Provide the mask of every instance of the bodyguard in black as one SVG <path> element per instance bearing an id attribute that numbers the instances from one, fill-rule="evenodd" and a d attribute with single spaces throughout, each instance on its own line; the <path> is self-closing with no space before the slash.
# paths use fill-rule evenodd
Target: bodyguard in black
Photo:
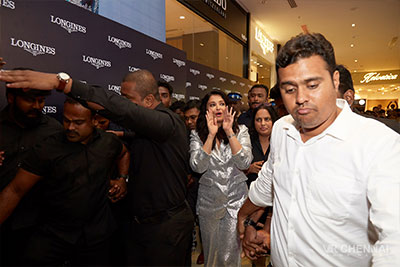
<path id="1" fill-rule="evenodd" d="M 62 127 L 60 123 L 51 117 L 41 114 L 45 103 L 45 97 L 51 93 L 47 91 L 14 89 L 7 88 L 6 95 L 8 104 L 0 113 L 0 192 L 4 189 L 16 175 L 19 166 L 28 153 L 35 144 L 49 136 L 62 131 Z M 18 207 L 7 221 L 0 229 L 0 266 L 21 265 L 19 251 L 24 248 L 25 242 L 33 232 L 37 221 L 39 205 L 38 200 L 40 186 L 36 186 L 28 195 L 26 195 Z"/>
<path id="2" fill-rule="evenodd" d="M 128 238 L 128 265 L 143 265 L 163 266 L 167 265 L 180 266 L 185 265 L 185 260 L 192 240 L 193 214 L 185 201 L 188 169 L 187 163 L 189 155 L 185 124 L 178 115 L 163 106 L 160 101 L 156 82 L 149 71 L 137 71 L 126 76 L 121 85 L 121 91 L 123 98 L 99 88 L 95 88 L 74 81 L 70 95 L 82 101 L 88 101 L 96 103 L 107 110 L 98 112 L 119 125 L 134 131 L 136 135 L 131 146 L 132 159 L 130 169 L 131 178 L 128 185 L 131 222 L 130 231 Z"/>
<path id="3" fill-rule="evenodd" d="M 171 265 L 180 266 L 185 264 L 187 250 L 192 238 L 191 233 L 194 220 L 192 213 L 185 200 L 188 169 L 187 163 L 189 156 L 185 125 L 183 121 L 177 115 L 163 107 L 160 103 L 157 84 L 153 76 L 147 71 L 142 70 L 129 74 L 125 77 L 121 85 L 121 92 L 124 98 L 106 90 L 89 86 L 72 80 L 66 73 L 52 74 L 28 71 L 12 71 L 0 73 L 0 80 L 11 82 L 10 87 L 24 86 L 48 90 L 57 89 L 75 98 L 85 102 L 93 109 L 98 110 L 99 114 L 136 133 L 137 140 L 132 144 L 132 176 L 129 182 L 129 194 L 131 198 L 130 213 L 132 217 L 130 241 L 131 249 L 127 254 L 131 256 L 129 265 Z"/>
<path id="4" fill-rule="evenodd" d="M 0 223 L 8 216 L 21 198 L 34 184 L 40 180 L 42 184 L 43 200 L 40 218 L 40 229 L 30 240 L 25 254 L 28 265 L 61 265 L 65 260 L 69 260 L 74 265 L 90 265 L 107 264 L 107 256 L 108 248 L 107 239 L 115 228 L 115 223 L 111 213 L 108 196 L 110 189 L 110 175 L 117 160 L 119 172 L 123 174 L 128 174 L 129 156 L 126 149 L 115 135 L 96 130 L 93 125 L 94 120 L 90 110 L 86 109 L 76 101 L 67 99 L 64 108 L 64 126 L 65 132 L 53 135 L 36 145 L 28 154 L 15 178 L 0 194 Z M 114 199 L 119 193 L 126 194 L 119 187 L 125 186 L 125 179 L 121 179 L 111 190 Z"/>

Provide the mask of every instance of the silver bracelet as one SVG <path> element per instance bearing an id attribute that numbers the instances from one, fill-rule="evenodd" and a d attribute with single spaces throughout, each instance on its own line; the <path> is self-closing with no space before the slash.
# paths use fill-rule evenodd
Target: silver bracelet
<path id="1" fill-rule="evenodd" d="M 235 136 L 236 136 L 234 132 L 233 134 L 232 134 L 226 137 L 229 139 L 230 139 Z"/>

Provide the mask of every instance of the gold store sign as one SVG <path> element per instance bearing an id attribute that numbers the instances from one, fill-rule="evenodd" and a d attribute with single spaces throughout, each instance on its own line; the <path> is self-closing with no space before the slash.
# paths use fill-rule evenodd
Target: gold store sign
<path id="1" fill-rule="evenodd" d="M 354 83 L 360 85 L 379 84 L 400 83 L 400 70 L 396 70 L 392 71 L 381 71 L 362 73 L 354 73 L 352 74 Z"/>

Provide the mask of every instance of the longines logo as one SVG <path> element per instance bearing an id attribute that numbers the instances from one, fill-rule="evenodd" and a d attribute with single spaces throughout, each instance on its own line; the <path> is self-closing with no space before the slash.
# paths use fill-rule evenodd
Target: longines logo
<path id="1" fill-rule="evenodd" d="M 86 32 L 86 27 L 61 18 L 59 17 L 55 17 L 52 15 L 50 15 L 51 21 L 51 23 L 56 24 L 60 26 L 71 34 L 73 32 L 80 32 L 85 34 Z"/>
<path id="2" fill-rule="evenodd" d="M 195 76 L 200 74 L 200 71 L 195 69 L 190 68 L 190 72 L 194 75 L 195 75 Z"/>
<path id="3" fill-rule="evenodd" d="M 245 83 L 241 82 L 239 83 L 241 87 L 245 86 Z"/>
<path id="4" fill-rule="evenodd" d="M 178 100 L 182 100 L 185 99 L 185 95 L 183 94 L 172 93 L 172 97 Z"/>
<path id="5" fill-rule="evenodd" d="M 237 82 L 235 80 L 232 80 L 230 81 L 234 86 Z"/>
<path id="6" fill-rule="evenodd" d="M 208 86 L 199 84 L 198 87 L 199 89 L 203 91 L 207 89 L 207 87 Z"/>
<path id="7" fill-rule="evenodd" d="M 112 91 L 120 95 L 121 95 L 121 86 L 109 84 L 108 86 L 108 90 Z"/>
<path id="8" fill-rule="evenodd" d="M 213 79 L 215 76 L 213 74 L 207 73 L 206 75 L 209 79 Z"/>
<path id="9" fill-rule="evenodd" d="M 154 61 L 155 60 L 157 59 L 161 59 L 163 58 L 163 54 L 160 53 L 149 49 L 146 49 L 146 54 L 152 57 Z"/>
<path id="10" fill-rule="evenodd" d="M 223 77 L 218 78 L 221 80 L 219 81 L 225 82 L 227 79 Z"/>
<path id="11" fill-rule="evenodd" d="M 50 113 L 52 114 L 57 113 L 57 107 L 55 106 L 44 106 L 42 110 L 43 115 L 44 114 L 48 114 Z"/>
<path id="12" fill-rule="evenodd" d="M 192 86 L 191 82 L 186 82 L 186 88 Z"/>
<path id="13" fill-rule="evenodd" d="M 15 2 L 10 0 L 0 0 L 0 6 L 7 7 L 5 8 L 13 9 L 14 11 L 15 7 Z"/>
<path id="14" fill-rule="evenodd" d="M 128 66 L 128 71 L 131 72 L 135 72 L 141 69 L 139 68 L 137 68 L 132 66 Z"/>
<path id="15" fill-rule="evenodd" d="M 200 97 L 196 96 L 189 96 L 189 100 L 200 100 Z"/>
<path id="16" fill-rule="evenodd" d="M 187 64 L 183 61 L 175 58 L 173 58 L 173 63 L 177 65 L 179 67 L 185 66 Z"/>
<path id="17" fill-rule="evenodd" d="M 175 77 L 170 75 L 164 74 L 160 74 L 160 78 L 164 80 L 168 83 L 172 81 L 175 81 Z"/>
<path id="18" fill-rule="evenodd" d="M 115 44 L 117 46 L 121 49 L 124 48 L 131 48 L 132 46 L 132 44 L 130 42 L 126 41 L 123 40 L 115 37 L 109 36 L 108 37 L 108 41 Z"/>
<path id="19" fill-rule="evenodd" d="M 27 41 L 21 40 L 17 40 L 14 38 L 10 38 L 11 40 L 11 45 L 15 47 L 23 48 L 26 51 L 30 53 L 34 56 L 45 54 L 54 55 L 56 54 L 56 50 L 55 48 L 39 44 L 34 43 Z"/>
<path id="20" fill-rule="evenodd" d="M 105 67 L 106 67 L 110 68 L 112 64 L 111 61 L 106 60 L 97 58 L 92 58 L 94 57 L 82 55 L 83 57 L 83 62 L 86 62 L 92 65 L 98 69 Z"/>

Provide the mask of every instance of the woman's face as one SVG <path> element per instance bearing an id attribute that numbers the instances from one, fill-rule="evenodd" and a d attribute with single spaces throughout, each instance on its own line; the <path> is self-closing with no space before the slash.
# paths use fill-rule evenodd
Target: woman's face
<path id="1" fill-rule="evenodd" d="M 271 135 L 272 127 L 273 124 L 272 121 L 270 114 L 267 109 L 262 109 L 258 110 L 255 116 L 255 120 L 254 122 L 257 133 L 262 136 L 269 136 Z"/>
<path id="2" fill-rule="evenodd" d="M 211 115 L 213 115 L 217 118 L 217 122 L 222 123 L 222 122 L 224 118 L 224 112 L 226 108 L 226 104 L 222 97 L 219 95 L 211 95 L 207 103 L 207 109 Z"/>

